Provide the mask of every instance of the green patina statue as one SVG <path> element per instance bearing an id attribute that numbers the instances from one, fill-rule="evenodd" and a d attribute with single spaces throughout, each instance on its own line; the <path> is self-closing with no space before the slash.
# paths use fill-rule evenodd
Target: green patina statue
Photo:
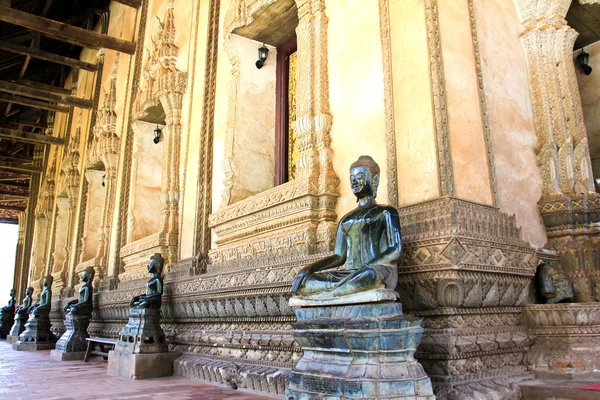
<path id="1" fill-rule="evenodd" d="M 7 305 L 1 308 L 0 310 L 0 314 L 14 314 L 15 312 L 15 308 L 16 300 L 14 294 L 14 289 L 10 289 L 10 298 Z"/>
<path id="2" fill-rule="evenodd" d="M 539 260 L 537 268 L 536 278 L 538 292 L 548 305 L 561 302 L 574 302 L 575 300 L 574 287 L 571 278 L 559 267 L 546 264 L 543 260 Z"/>
<path id="3" fill-rule="evenodd" d="M 40 302 L 32 307 L 29 314 L 33 314 L 36 318 L 43 317 L 48 317 L 51 309 L 51 305 L 52 293 L 51 288 L 53 281 L 52 275 L 47 275 L 43 281 L 44 290 L 40 293 Z"/>
<path id="4" fill-rule="evenodd" d="M 19 315 L 26 316 L 29 312 L 29 310 L 32 304 L 32 295 L 34 291 L 34 287 L 28 287 L 26 290 L 26 295 L 23 301 L 22 305 L 18 306 L 15 312 Z"/>
<path id="5" fill-rule="evenodd" d="M 153 274 L 153 277 L 147 282 L 146 289 L 146 294 L 133 297 L 130 303 L 130 308 L 145 309 L 160 309 L 162 300 L 163 288 L 163 280 L 161 276 L 162 269 L 164 264 L 164 260 L 160 253 L 156 253 L 151 257 L 147 266 L 148 272 Z"/>
<path id="6" fill-rule="evenodd" d="M 296 299 L 313 301 L 337 299 L 341 302 L 343 298 L 351 299 L 352 303 L 395 299 L 395 289 L 397 282 L 397 264 L 400 258 L 401 248 L 400 222 L 397 210 L 393 207 L 377 204 L 375 200 L 380 177 L 379 165 L 369 156 L 362 156 L 350 166 L 350 181 L 352 190 L 358 200 L 358 207 L 343 217 L 338 226 L 334 254 L 304 267 L 292 281 L 292 292 Z M 365 296 L 368 292 L 386 293 L 385 298 Z M 337 267 L 344 267 L 340 270 L 321 272 Z M 300 303 L 291 301 L 289 305 L 303 305 Z"/>
<path id="7" fill-rule="evenodd" d="M 84 283 L 79 290 L 79 295 L 77 300 L 73 300 L 66 304 L 64 308 L 65 314 L 70 313 L 74 315 L 91 315 L 93 308 L 93 291 L 92 284 L 95 273 L 94 267 L 88 267 L 81 273 L 81 281 Z"/>

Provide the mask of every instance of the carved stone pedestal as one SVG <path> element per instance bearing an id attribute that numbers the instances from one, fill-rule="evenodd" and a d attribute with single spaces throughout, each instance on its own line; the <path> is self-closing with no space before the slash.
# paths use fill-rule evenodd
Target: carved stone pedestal
<path id="1" fill-rule="evenodd" d="M 91 317 L 91 315 L 73 315 L 69 312 L 65 318 L 64 323 L 67 329 L 56 344 L 56 348 L 51 352 L 50 357 L 55 360 L 62 361 L 80 360 L 84 359 L 87 346 L 87 342 L 86 340 L 89 336 L 87 332 Z"/>
<path id="2" fill-rule="evenodd" d="M 173 374 L 173 361 L 181 355 L 180 353 L 169 352 L 166 338 L 160 324 L 160 310 L 152 309 L 131 309 L 128 323 L 121 331 L 115 350 L 109 352 L 108 369 L 109 374 L 129 379 L 137 379 L 156 378 Z"/>
<path id="3" fill-rule="evenodd" d="M 600 303 L 565 303 L 563 304 L 546 304 L 528 305 L 525 309 L 525 318 L 529 332 L 535 336 L 535 342 L 526 355 L 525 362 L 538 378 L 573 379 L 600 379 Z"/>
<path id="4" fill-rule="evenodd" d="M 25 327 L 25 331 L 19 336 L 19 340 L 13 344 L 13 349 L 21 351 L 51 350 L 54 349 L 57 339 L 50 329 L 51 325 L 49 317 L 45 316 L 41 317 L 35 317 L 34 315 L 30 315 Z"/>
<path id="5" fill-rule="evenodd" d="M 14 320 L 15 316 L 14 312 L 8 313 L 9 312 L 5 313 L 0 312 L 0 338 L 5 339 L 9 334 L 14 323 Z"/>
<path id="6" fill-rule="evenodd" d="M 16 343 L 19 339 L 19 335 L 25 331 L 25 326 L 28 320 L 29 315 L 26 312 L 25 314 L 17 313 L 16 316 L 15 321 L 12 327 L 8 336 L 7 337 L 7 341 L 12 344 Z"/>
<path id="7" fill-rule="evenodd" d="M 294 326 L 293 336 L 304 352 L 289 376 L 290 383 L 286 395 L 286 400 L 325 399 L 405 399 L 434 400 L 431 382 L 421 366 L 413 356 L 422 334 L 421 319 L 402 314 L 402 307 L 400 303 L 386 302 L 357 305 L 300 308 L 296 310 L 297 322 Z"/>

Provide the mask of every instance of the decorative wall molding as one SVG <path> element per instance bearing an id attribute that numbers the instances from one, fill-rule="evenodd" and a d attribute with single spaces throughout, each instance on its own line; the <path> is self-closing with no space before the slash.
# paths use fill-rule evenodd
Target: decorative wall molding
<path id="1" fill-rule="evenodd" d="M 392 206 L 398 207 L 398 189 L 397 166 L 396 144 L 394 112 L 393 75 L 392 64 L 389 7 L 389 0 L 379 0 L 380 36 L 381 34 L 384 84 L 385 130 L 386 128 L 386 158 L 387 170 L 386 168 L 387 180 L 388 198 L 387 203 Z"/>
<path id="2" fill-rule="evenodd" d="M 439 182 L 439 190 L 440 196 L 453 196 L 455 193 L 453 167 L 451 156 L 451 148 L 449 136 L 448 115 L 446 100 L 444 71 L 442 54 L 437 0 L 425 0 L 425 12 L 430 62 L 430 78 L 434 110 L 436 140 Z"/>

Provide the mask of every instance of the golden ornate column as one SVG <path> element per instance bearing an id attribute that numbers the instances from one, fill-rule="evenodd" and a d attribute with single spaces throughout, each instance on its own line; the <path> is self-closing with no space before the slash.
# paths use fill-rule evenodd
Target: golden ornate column
<path id="1" fill-rule="evenodd" d="M 577 302 L 600 300 L 600 253 L 598 231 L 600 199 L 594 188 L 588 141 L 573 60 L 573 46 L 578 33 L 568 25 L 565 17 L 572 0 L 533 0 L 529 1 L 517 1 L 523 28 L 521 39 L 527 57 L 537 140 L 536 156 L 543 182 L 542 197 L 539 202 L 539 209 L 548 233 L 547 247 L 558 252 L 563 268 L 574 279 Z"/>

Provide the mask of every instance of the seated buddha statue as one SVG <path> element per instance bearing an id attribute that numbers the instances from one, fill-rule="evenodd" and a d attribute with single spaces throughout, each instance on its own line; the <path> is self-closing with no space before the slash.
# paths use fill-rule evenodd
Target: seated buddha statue
<path id="1" fill-rule="evenodd" d="M 350 182 L 352 191 L 357 198 L 358 207 L 344 216 L 338 224 L 334 254 L 302 268 L 292 283 L 292 292 L 296 300 L 339 300 L 338 304 L 343 304 L 343 298 L 353 298 L 352 302 L 362 302 L 386 300 L 395 300 L 396 295 L 394 291 L 397 283 L 397 265 L 400 258 L 401 248 L 400 222 L 397 210 L 393 207 L 377 204 L 375 200 L 380 177 L 379 165 L 369 156 L 362 156 L 350 166 Z M 384 298 L 359 296 L 371 292 L 387 293 Z M 328 271 L 338 267 L 342 267 L 333 271 Z M 292 300 L 289 305 L 294 305 Z"/>
<path id="2" fill-rule="evenodd" d="M 32 307 L 30 310 L 30 316 L 32 313 L 34 317 L 48 317 L 51 309 L 51 305 L 52 293 L 51 288 L 53 281 L 52 275 L 48 275 L 44 277 L 43 284 L 44 288 L 40 296 L 40 302 Z"/>
<path id="3" fill-rule="evenodd" d="M 148 272 L 153 274 L 153 277 L 147 282 L 145 294 L 133 297 L 130 303 L 130 308 L 143 309 L 160 309 L 162 300 L 163 288 L 163 280 L 161 276 L 162 269 L 164 264 L 164 260 L 160 253 L 156 253 L 151 257 L 147 266 Z"/>
<path id="4" fill-rule="evenodd" d="M 10 298 L 7 305 L 1 308 L 0 309 L 0 314 L 5 315 L 13 315 L 15 312 L 15 308 L 16 300 L 14 294 L 14 289 L 10 289 Z"/>
<path id="5" fill-rule="evenodd" d="M 23 301 L 22 305 L 18 306 L 15 313 L 23 317 L 27 315 L 32 304 L 32 295 L 34 291 L 34 287 L 28 287 L 26 290 L 26 295 Z"/>
<path id="6" fill-rule="evenodd" d="M 65 314 L 70 313 L 73 315 L 91 315 L 93 308 L 93 291 L 92 284 L 95 273 L 94 267 L 88 267 L 81 273 L 81 281 L 84 283 L 79 290 L 78 300 L 73 300 L 67 303 L 64 308 Z"/>

